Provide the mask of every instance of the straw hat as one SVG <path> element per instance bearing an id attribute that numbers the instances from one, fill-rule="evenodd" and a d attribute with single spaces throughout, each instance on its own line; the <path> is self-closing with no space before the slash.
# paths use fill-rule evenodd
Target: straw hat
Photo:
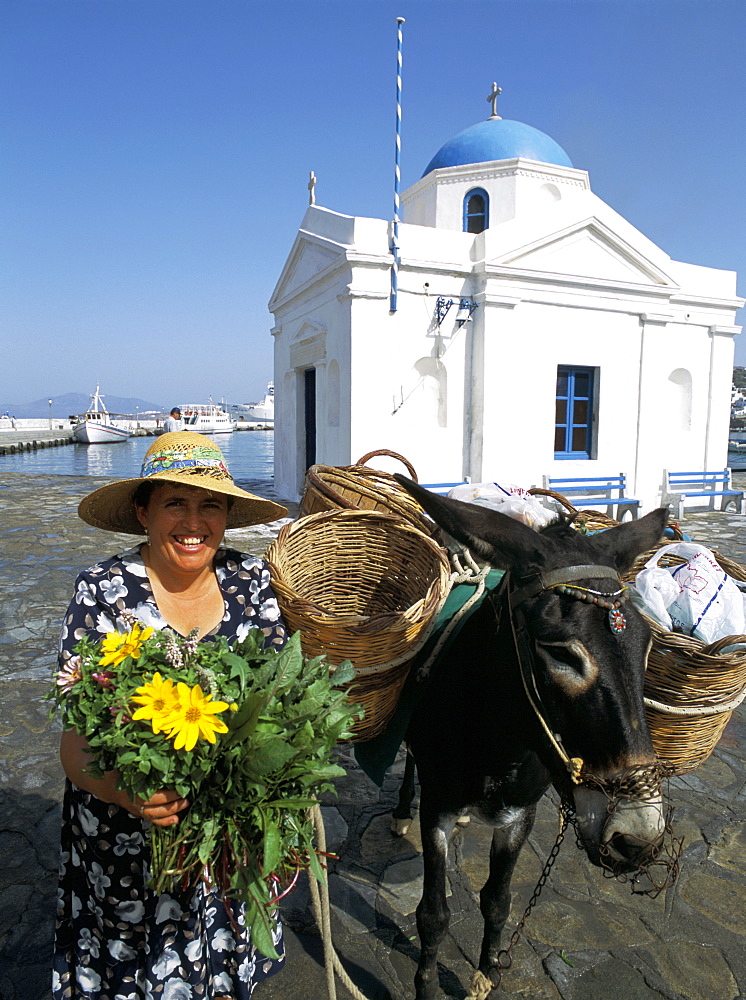
<path id="1" fill-rule="evenodd" d="M 238 528 L 275 520 L 288 514 L 284 506 L 249 493 L 235 485 L 226 465 L 222 452 L 210 438 L 194 432 L 180 431 L 162 434 L 149 448 L 144 458 L 140 478 L 127 479 L 101 487 L 86 496 L 79 504 L 78 514 L 87 523 L 106 530 L 143 535 L 145 530 L 136 517 L 133 499 L 138 486 L 145 481 L 167 482 L 195 486 L 233 498 L 227 518 L 226 528 Z"/>

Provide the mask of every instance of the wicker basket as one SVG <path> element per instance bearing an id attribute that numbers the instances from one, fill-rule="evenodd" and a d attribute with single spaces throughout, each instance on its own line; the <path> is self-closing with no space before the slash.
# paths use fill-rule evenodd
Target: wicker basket
<path id="1" fill-rule="evenodd" d="M 574 517 L 573 526 L 583 533 L 590 533 L 619 525 L 620 522 L 601 512 L 590 509 L 581 511 L 576 508 L 567 497 L 562 494 L 547 489 L 535 487 L 528 490 L 529 495 L 540 496 L 547 496 L 567 511 L 568 515 Z"/>
<path id="2" fill-rule="evenodd" d="M 301 631 L 302 649 L 308 655 L 326 654 L 332 664 L 351 659 L 357 674 L 349 689 L 350 699 L 364 706 L 365 716 L 354 728 L 356 741 L 370 739 L 384 730 L 393 712 L 409 669 L 409 661 L 446 598 L 450 584 L 450 569 L 446 553 L 430 538 L 395 515 L 376 511 L 334 510 L 310 515 L 284 526 L 266 554 L 273 587 L 290 632 Z"/>
<path id="3" fill-rule="evenodd" d="M 622 523 L 599 511 L 577 509 L 566 496 L 557 492 L 541 488 L 530 488 L 528 494 L 538 496 L 547 496 L 565 510 L 569 516 L 573 518 L 573 526 L 582 533 L 589 534 L 617 526 Z M 684 536 L 678 522 L 671 520 L 667 526 L 670 536 L 664 544 L 669 544 L 673 541 L 683 540 Z M 641 558 L 644 563 L 657 549 L 651 551 Z"/>
<path id="4" fill-rule="evenodd" d="M 438 527 L 425 515 L 421 507 L 396 481 L 391 474 L 370 468 L 365 464 L 372 458 L 383 456 L 392 457 L 402 463 L 411 479 L 417 481 L 416 472 L 406 458 L 391 450 L 381 449 L 366 454 L 352 467 L 336 467 L 317 464 L 307 470 L 300 506 L 302 514 L 312 514 L 326 510 L 347 509 L 375 510 L 396 514 L 427 534 L 437 538 Z"/>
<path id="5" fill-rule="evenodd" d="M 746 643 L 745 635 L 725 637 L 711 644 L 667 630 L 651 619 L 647 619 L 653 635 L 645 682 L 646 714 L 654 747 L 659 757 L 679 774 L 690 773 L 707 759 L 715 748 L 746 686 L 746 650 L 723 652 L 725 648 L 736 643 Z M 746 581 L 746 568 L 714 551 L 718 564 L 731 576 L 740 581 Z M 630 583 L 649 559 L 667 540 L 639 558 L 624 579 Z M 685 561 L 679 556 L 667 553 L 660 558 L 658 565 L 664 567 L 680 564 Z"/>

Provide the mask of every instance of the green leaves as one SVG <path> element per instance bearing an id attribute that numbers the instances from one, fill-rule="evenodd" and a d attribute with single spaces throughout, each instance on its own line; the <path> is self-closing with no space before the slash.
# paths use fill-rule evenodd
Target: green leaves
<path id="1" fill-rule="evenodd" d="M 269 775 L 276 771 L 289 761 L 296 756 L 297 751 L 295 747 L 279 737 L 269 737 L 263 740 L 260 736 L 251 752 L 248 762 L 248 768 L 249 772 L 259 776 Z"/>
<path id="2" fill-rule="evenodd" d="M 230 727 L 230 732 L 226 737 L 225 742 L 229 745 L 234 745 L 248 740 L 255 732 L 261 711 L 265 706 L 268 699 L 266 695 L 256 692 L 248 695 L 231 720 L 229 717 Z"/>
<path id="3" fill-rule="evenodd" d="M 330 760 L 333 745 L 346 738 L 360 707 L 349 705 L 343 686 L 355 678 L 351 663 L 331 668 L 324 657 L 304 658 L 298 633 L 280 651 L 263 648 L 263 633 L 253 630 L 232 649 L 224 638 L 199 643 L 193 653 L 183 646 L 184 640 L 170 632 L 155 633 L 144 643 L 137 663 L 128 658 L 111 671 L 109 686 L 100 684 L 100 647 L 86 638 L 75 647 L 81 663 L 81 678 L 64 694 L 57 685 L 51 693 L 65 724 L 86 735 L 92 751 L 91 772 L 120 771 L 120 787 L 145 799 L 162 788 L 173 788 L 191 801 L 176 828 L 151 827 L 152 885 L 159 891 L 200 882 L 205 869 L 221 893 L 244 902 L 254 944 L 264 954 L 273 958 L 274 898 L 301 868 L 309 868 L 323 881 L 325 870 L 315 850 L 308 810 L 344 771 Z M 229 731 L 218 735 L 214 744 L 200 738 L 192 751 L 175 750 L 166 733 L 154 733 L 148 720 L 133 721 L 136 689 L 151 680 L 156 670 L 165 679 L 193 685 L 236 708 L 220 713 Z M 167 644 L 178 644 L 184 664 L 172 667 Z"/>
<path id="4" fill-rule="evenodd" d="M 262 846 L 262 852 L 263 856 L 262 865 L 262 869 L 263 873 L 271 874 L 280 864 L 283 859 L 282 844 L 282 835 L 276 822 L 271 821 L 267 821 Z"/>

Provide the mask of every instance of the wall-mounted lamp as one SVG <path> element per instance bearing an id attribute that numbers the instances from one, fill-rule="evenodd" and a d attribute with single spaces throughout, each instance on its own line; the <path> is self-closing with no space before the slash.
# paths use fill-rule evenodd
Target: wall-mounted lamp
<path id="1" fill-rule="evenodd" d="M 456 316 L 456 322 L 459 327 L 463 326 L 471 317 L 477 307 L 477 303 L 468 298 L 461 298 Z"/>
<path id="2" fill-rule="evenodd" d="M 472 314 L 477 307 L 477 303 L 467 297 L 460 298 L 457 313 L 455 319 L 458 326 L 461 327 L 470 319 Z M 454 300 L 439 296 L 436 301 L 436 321 L 439 328 L 441 326 L 454 302 Z"/>
<path id="3" fill-rule="evenodd" d="M 453 299 L 446 299 L 441 296 L 436 299 L 436 317 L 437 325 L 440 326 L 445 318 L 453 303 Z"/>

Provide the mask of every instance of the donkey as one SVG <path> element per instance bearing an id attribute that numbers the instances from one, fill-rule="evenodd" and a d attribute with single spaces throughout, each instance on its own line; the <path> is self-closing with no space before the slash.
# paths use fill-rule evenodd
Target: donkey
<path id="1" fill-rule="evenodd" d="M 655 856 L 665 829 L 660 777 L 644 714 L 643 677 L 652 635 L 641 615 L 626 601 L 620 574 L 661 538 L 668 514 L 665 507 L 596 535 L 583 536 L 564 521 L 538 531 L 488 508 L 440 497 L 397 474 L 396 478 L 442 529 L 488 563 L 508 571 L 499 592 L 491 591 L 434 666 L 410 722 L 406 739 L 417 766 L 421 787 L 420 819 L 424 864 L 424 889 L 416 914 L 422 951 L 415 979 L 417 1000 L 433 1000 L 438 993 L 436 954 L 450 922 L 446 896 L 446 852 L 455 822 L 472 811 L 494 826 L 489 877 L 479 896 L 485 931 L 472 995 L 486 996 L 500 981 L 500 937 L 510 909 L 510 883 L 518 855 L 532 828 L 538 800 L 552 783 L 575 811 L 578 835 L 591 862 L 618 873 L 634 870 Z M 399 815 L 410 805 L 412 791 L 402 790 Z"/>

